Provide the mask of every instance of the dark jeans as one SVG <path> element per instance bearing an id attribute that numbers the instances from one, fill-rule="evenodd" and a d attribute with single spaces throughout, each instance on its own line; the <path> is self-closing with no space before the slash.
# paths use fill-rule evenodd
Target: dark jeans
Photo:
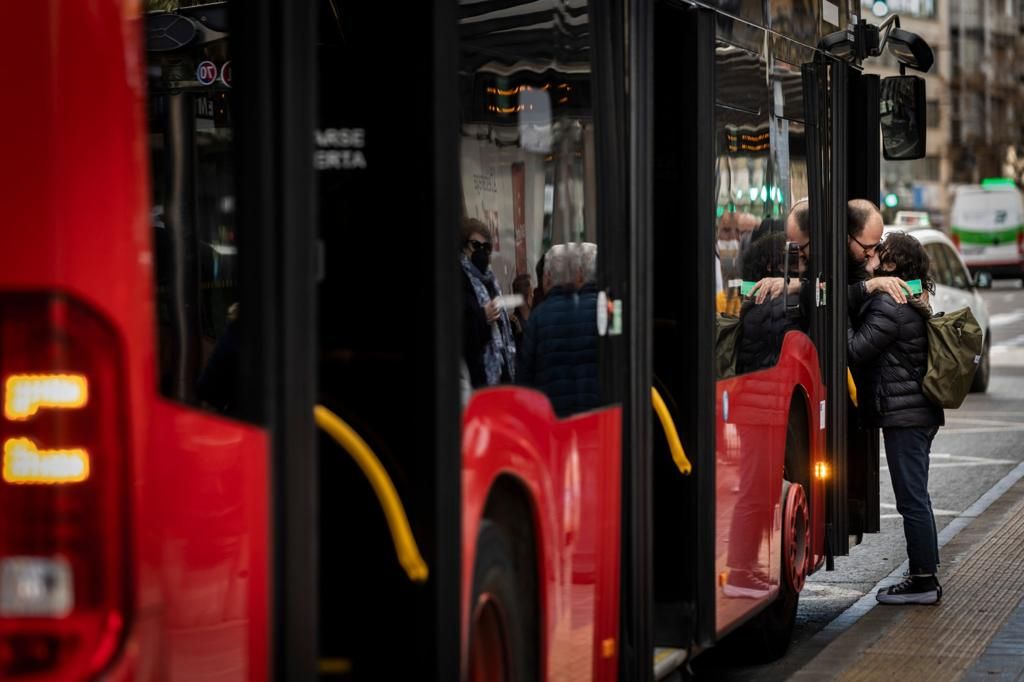
<path id="1" fill-rule="evenodd" d="M 928 487 L 929 460 L 930 448 L 939 427 L 882 428 L 888 464 L 899 513 L 902 514 L 911 574 L 935 574 L 939 562 L 936 527 Z"/>

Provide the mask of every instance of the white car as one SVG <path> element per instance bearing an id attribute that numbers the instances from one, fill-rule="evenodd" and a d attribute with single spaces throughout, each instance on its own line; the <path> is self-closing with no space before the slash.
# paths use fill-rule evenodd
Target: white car
<path id="1" fill-rule="evenodd" d="M 979 272 L 974 279 L 952 241 L 942 232 L 933 228 L 910 229 L 899 226 L 886 226 L 884 235 L 896 231 L 903 231 L 917 239 L 924 247 L 930 259 L 930 267 L 936 290 L 930 301 L 934 312 L 944 312 L 969 307 L 984 333 L 983 353 L 972 387 L 972 392 L 986 392 L 990 375 L 990 335 L 989 316 L 986 304 L 978 289 L 991 287 L 992 278 L 988 272 Z"/>

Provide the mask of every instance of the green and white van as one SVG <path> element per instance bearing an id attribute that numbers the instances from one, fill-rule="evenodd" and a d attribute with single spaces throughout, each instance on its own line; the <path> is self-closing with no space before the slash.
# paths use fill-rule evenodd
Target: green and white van
<path id="1" fill-rule="evenodd" d="M 952 208 L 951 237 L 972 272 L 985 271 L 991 272 L 993 276 L 1021 276 L 1024 271 L 1024 210 L 1020 192 L 1011 178 L 996 178 L 983 181 L 981 185 L 962 186 L 957 189 Z"/>

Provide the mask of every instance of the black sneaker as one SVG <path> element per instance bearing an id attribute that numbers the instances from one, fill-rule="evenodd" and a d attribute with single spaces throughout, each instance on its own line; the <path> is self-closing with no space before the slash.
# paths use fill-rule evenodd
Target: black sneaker
<path id="1" fill-rule="evenodd" d="M 883 588 L 878 591 L 876 598 L 878 602 L 886 604 L 935 604 L 939 602 L 942 596 L 942 588 L 935 576 L 909 576 L 901 582 L 888 588 Z"/>

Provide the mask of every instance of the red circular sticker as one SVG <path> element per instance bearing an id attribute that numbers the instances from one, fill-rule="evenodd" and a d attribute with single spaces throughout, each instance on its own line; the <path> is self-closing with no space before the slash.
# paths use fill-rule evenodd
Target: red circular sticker
<path id="1" fill-rule="evenodd" d="M 222 65 L 220 72 L 220 79 L 224 85 L 230 88 L 232 84 L 232 62 L 229 60 Z"/>

